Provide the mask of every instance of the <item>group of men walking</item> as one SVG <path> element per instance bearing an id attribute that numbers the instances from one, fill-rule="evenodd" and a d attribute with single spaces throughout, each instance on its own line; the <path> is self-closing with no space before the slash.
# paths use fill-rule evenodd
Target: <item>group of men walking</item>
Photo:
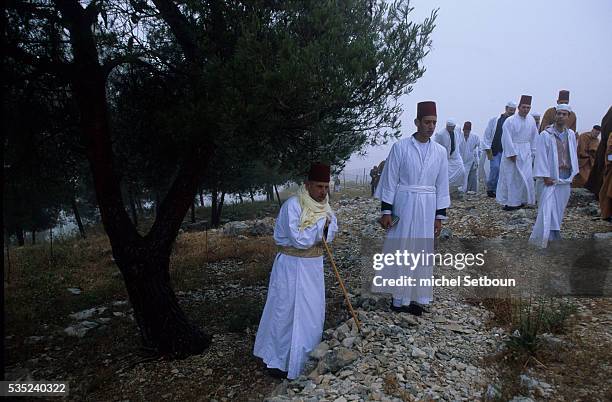
<path id="1" fill-rule="evenodd" d="M 488 196 L 494 196 L 506 211 L 536 202 L 535 178 L 540 184 L 537 218 L 529 241 L 545 248 L 549 240 L 560 238 L 559 229 L 574 177 L 580 177 L 600 192 L 600 202 L 607 203 L 607 210 L 602 205 L 602 213 L 610 215 L 612 200 L 612 140 L 609 135 L 612 128 L 612 107 L 604 119 L 602 139 L 608 147 L 603 150 L 594 143 L 599 126 L 577 139 L 574 130 L 576 119 L 568 103 L 569 92 L 561 91 L 558 104 L 552 112 L 546 111 L 539 130 L 534 116 L 530 115 L 531 97 L 523 94 L 518 104 L 508 103 L 503 114 L 490 120 L 481 144 L 478 136 L 471 132 L 471 122 L 465 122 L 461 133 L 453 120 L 447 121 L 445 129 L 434 135 L 437 119 L 436 104 L 430 101 L 417 103 L 416 132 L 394 144 L 383 166 L 372 171 L 373 195 L 381 201 L 380 225 L 387 230 L 382 253 L 393 253 L 400 250 L 416 253 L 433 251 L 435 237 L 439 234 L 451 203 L 451 192 L 477 190 L 479 156 L 483 149 L 490 161 L 490 172 L 486 183 Z M 332 241 L 338 226 L 328 198 L 330 171 L 329 165 L 316 163 L 311 166 L 307 179 L 298 192 L 283 204 L 275 225 L 274 237 L 278 250 L 272 269 L 266 303 L 255 341 L 254 354 L 263 359 L 271 374 L 292 379 L 300 375 L 309 354 L 321 340 L 325 311 L 325 296 L 322 243 Z M 422 315 L 433 298 L 432 286 L 396 286 L 390 289 L 392 297 L 390 308 L 394 312 Z M 416 281 L 433 276 L 433 264 L 421 259 L 409 272 Z M 594 179 L 594 173 L 603 171 L 602 154 L 605 160 L 605 174 Z M 583 167 L 592 171 L 583 176 Z M 393 262 L 385 262 L 393 270 Z"/>

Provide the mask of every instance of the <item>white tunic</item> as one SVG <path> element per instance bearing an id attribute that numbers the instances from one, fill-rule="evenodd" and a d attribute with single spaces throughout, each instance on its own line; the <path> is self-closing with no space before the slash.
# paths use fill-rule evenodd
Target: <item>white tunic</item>
<path id="1" fill-rule="evenodd" d="M 433 251 L 434 235 L 434 223 L 437 210 L 450 207 L 448 176 L 448 161 L 444 147 L 431 140 L 422 161 L 419 154 L 420 145 L 415 138 L 413 136 L 401 140 L 394 144 L 386 161 L 375 195 L 380 200 L 393 205 L 393 213 L 401 218 L 397 225 L 388 230 L 382 253 L 395 253 L 398 249 L 416 253 Z M 390 289 L 372 288 L 373 292 L 391 293 L 395 299 L 401 299 L 401 303 L 406 305 L 413 301 L 423 304 L 431 302 L 433 298 L 432 288 L 428 286 L 401 286 Z M 420 264 L 413 271 L 403 270 L 396 272 L 396 268 L 388 266 L 383 267 L 382 275 L 387 278 L 408 275 L 418 280 L 422 278 L 431 278 L 433 271 L 433 265 Z"/>
<path id="2" fill-rule="evenodd" d="M 488 159 L 485 146 L 484 137 L 480 142 L 480 146 L 479 169 L 479 178 L 483 183 L 487 182 L 490 170 L 490 162 Z"/>
<path id="3" fill-rule="evenodd" d="M 535 204 L 535 193 L 532 172 L 532 155 L 534 150 L 535 140 L 538 134 L 534 118 L 530 114 L 524 118 L 516 114 L 506 119 L 503 125 L 502 142 L 503 151 L 496 193 L 496 199 L 501 205 L 518 206 L 524 203 Z M 509 160 L 509 156 L 516 156 L 516 161 Z"/>
<path id="4" fill-rule="evenodd" d="M 323 257 L 302 258 L 278 253 L 273 264 L 266 303 L 258 329 L 254 347 L 254 355 L 262 358 L 268 368 L 275 368 L 288 372 L 287 378 L 293 379 L 299 376 L 308 358 L 308 354 L 321 340 L 325 315 L 325 291 L 323 267 Z M 299 231 L 301 208 L 297 196 L 292 196 L 282 206 L 275 224 L 274 239 L 277 245 L 305 249 L 309 248 L 322 240 L 325 218 L 321 218 L 316 224 Z M 336 219 L 333 215 L 328 230 L 327 242 L 331 242 L 338 228 Z"/>
<path id="5" fill-rule="evenodd" d="M 467 192 L 468 186 L 468 181 L 471 175 L 475 175 L 474 179 L 476 182 L 476 190 L 478 187 L 478 174 L 477 169 L 480 153 L 480 138 L 474 133 L 470 132 L 467 141 L 464 134 L 461 135 L 460 146 L 459 145 L 461 158 L 463 162 L 465 174 L 462 190 Z"/>
<path id="6" fill-rule="evenodd" d="M 560 230 L 564 212 L 571 193 L 571 185 L 573 177 L 579 172 L 577 157 L 577 147 L 575 134 L 571 129 L 567 129 L 569 152 L 571 164 L 571 175 L 565 179 L 559 178 L 559 169 L 557 145 L 555 137 L 548 129 L 536 137 L 536 150 L 534 168 L 534 177 L 540 182 L 545 177 L 551 178 L 555 183 L 550 186 L 543 185 L 538 205 L 538 214 L 529 241 L 533 244 L 546 248 L 551 230 Z"/>
<path id="7" fill-rule="evenodd" d="M 448 131 L 445 127 L 445 129 L 435 134 L 434 140 L 445 148 L 448 161 L 448 171 L 449 185 L 453 189 L 464 185 L 465 174 L 466 174 L 461 156 L 460 145 L 463 135 L 456 127 L 453 131 L 455 142 L 455 149 L 451 156 L 451 139 Z"/>

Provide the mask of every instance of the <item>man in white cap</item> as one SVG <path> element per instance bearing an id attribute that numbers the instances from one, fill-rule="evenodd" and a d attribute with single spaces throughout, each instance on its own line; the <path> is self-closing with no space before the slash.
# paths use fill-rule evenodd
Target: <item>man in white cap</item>
<path id="1" fill-rule="evenodd" d="M 271 375 L 293 379 L 299 376 L 308 358 L 308 354 L 321 341 L 325 314 L 325 294 L 322 238 L 331 242 L 338 228 L 336 218 L 329 204 L 328 192 L 330 179 L 330 166 L 322 163 L 313 163 L 311 167 L 307 179 L 296 195 L 291 197 L 282 205 L 275 224 L 274 237 L 278 250 L 272 269 L 266 302 L 257 333 L 254 348 L 254 355 L 263 359 L 269 370 Z"/>
<path id="2" fill-rule="evenodd" d="M 537 180 L 543 182 L 542 194 L 538 204 L 538 215 L 530 237 L 530 242 L 541 247 L 546 247 L 549 240 L 560 240 L 560 228 L 566 206 L 570 196 L 573 177 L 579 172 L 575 134 L 573 130 L 566 128 L 572 108 L 567 104 L 559 104 L 556 108 L 555 124 L 549 126 L 536 138 L 534 176 Z"/>
<path id="3" fill-rule="evenodd" d="M 463 136 L 461 137 L 460 148 L 461 157 L 463 161 L 465 174 L 464 183 L 462 189 L 463 192 L 471 191 L 476 192 L 478 188 L 478 167 L 480 150 L 479 143 L 480 145 L 480 140 L 478 136 L 472 132 L 472 125 L 470 121 L 466 121 L 463 125 Z"/>
<path id="4" fill-rule="evenodd" d="M 531 114 L 535 121 L 538 128 L 540 127 L 541 115 L 541 114 L 536 112 L 532 112 Z"/>
<path id="5" fill-rule="evenodd" d="M 485 130 L 483 140 L 483 148 L 487 155 L 488 160 L 490 161 L 489 172 L 486 185 L 487 189 L 487 195 L 490 197 L 495 198 L 497 185 L 499 176 L 499 172 L 503 149 L 501 140 L 502 134 L 502 128 L 504 123 L 507 118 L 514 115 L 517 106 L 515 102 L 509 101 L 505 107 L 505 112 L 500 115 L 490 119 Z"/>
<path id="6" fill-rule="evenodd" d="M 542 117 L 539 131 L 541 132 L 545 130 L 548 126 L 553 124 L 555 120 L 556 114 L 556 107 L 551 107 L 547 109 Z M 557 105 L 565 104 L 569 104 L 570 92 L 569 90 L 560 90 L 558 96 Z M 577 119 L 576 114 L 572 111 L 570 114 L 567 124 L 567 127 L 576 132 L 576 123 Z"/>
<path id="7" fill-rule="evenodd" d="M 518 109 L 518 114 L 510 117 L 503 123 L 502 141 L 503 151 L 496 193 L 496 201 L 504 206 L 503 210 L 510 211 L 521 208 L 526 204 L 535 204 L 535 193 L 533 177 L 532 155 L 535 143 L 535 139 L 538 134 L 534 118 L 529 115 L 532 97 L 528 95 L 522 95 Z"/>
<path id="8" fill-rule="evenodd" d="M 447 152 L 448 166 L 448 171 L 449 191 L 451 195 L 459 195 L 459 190 L 464 184 L 465 174 L 466 174 L 459 147 L 462 140 L 462 133 L 456 129 L 456 124 L 453 119 L 447 120 L 445 129 L 436 133 L 434 140 L 445 148 Z"/>

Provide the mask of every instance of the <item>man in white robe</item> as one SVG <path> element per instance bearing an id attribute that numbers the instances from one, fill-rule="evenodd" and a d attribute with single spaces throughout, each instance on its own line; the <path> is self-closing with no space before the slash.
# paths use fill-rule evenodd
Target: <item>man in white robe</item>
<path id="1" fill-rule="evenodd" d="M 490 162 L 487 156 L 487 151 L 486 153 L 485 146 L 484 137 L 480 139 L 479 146 L 480 147 L 478 168 L 479 186 L 478 190 L 480 191 L 480 187 L 483 186 L 486 192 L 487 190 L 487 184 L 490 172 Z"/>
<path id="2" fill-rule="evenodd" d="M 329 166 L 322 164 L 313 164 L 305 184 L 300 189 L 297 195 L 289 198 L 282 206 L 275 224 L 274 239 L 279 249 L 272 268 L 266 302 L 258 330 L 254 347 L 254 355 L 262 358 L 272 375 L 294 379 L 299 376 L 308 358 L 309 352 L 314 349 L 321 339 L 325 315 L 325 287 L 324 282 L 322 237 L 326 237 L 327 242 L 331 242 L 338 228 L 336 219 L 329 205 L 327 193 L 329 188 L 330 174 Z"/>
<path id="3" fill-rule="evenodd" d="M 503 124 L 507 118 L 514 115 L 517 106 L 515 102 L 509 101 L 505 107 L 505 112 L 490 119 L 485 130 L 483 140 L 483 146 L 489 162 L 489 171 L 487 175 L 487 180 L 486 184 L 488 197 L 495 198 L 497 185 L 499 177 L 499 170 L 501 162 L 503 149 L 501 140 L 503 129 Z"/>
<path id="4" fill-rule="evenodd" d="M 571 193 L 571 185 L 573 178 L 579 171 L 575 133 L 566 126 L 571 112 L 570 105 L 562 104 L 556 107 L 556 117 L 554 125 L 549 126 L 536 138 L 536 151 L 534 171 L 534 177 L 539 181 L 543 181 L 543 187 L 538 206 L 538 214 L 530 238 L 530 242 L 544 248 L 550 240 L 560 240 L 560 229 L 565 209 Z"/>
<path id="5" fill-rule="evenodd" d="M 509 211 L 516 210 L 527 204 L 535 205 L 535 193 L 533 177 L 532 156 L 534 150 L 535 140 L 538 134 L 535 120 L 528 114 L 531 107 L 531 96 L 523 95 L 519 104 L 518 113 L 506 119 L 503 125 L 502 140 L 503 151 L 498 182 L 496 192 L 496 201 L 504 206 L 504 210 Z"/>
<path id="6" fill-rule="evenodd" d="M 470 121 L 465 121 L 463 127 L 463 136 L 461 136 L 460 149 L 460 153 L 464 166 L 465 175 L 464 179 L 464 183 L 462 187 L 463 192 L 471 191 L 476 192 L 478 189 L 478 166 L 480 150 L 480 138 L 474 133 L 472 133 L 472 125 Z"/>
<path id="7" fill-rule="evenodd" d="M 435 102 L 428 101 L 417 104 L 417 117 L 414 121 L 418 131 L 407 138 L 402 139 L 394 144 L 386 161 L 375 195 L 381 202 L 382 216 L 380 220 L 381 225 L 388 230 L 383 248 L 383 253 L 390 254 L 400 251 L 406 251 L 410 253 L 433 253 L 434 238 L 441 230 L 442 220 L 446 219 L 446 210 L 450 205 L 447 152 L 442 146 L 431 140 L 437 120 Z M 394 286 L 390 289 L 373 285 L 372 292 L 391 292 L 393 297 L 391 309 L 396 312 L 406 312 L 416 315 L 422 315 L 425 306 L 433 300 L 433 291 L 431 286 L 419 285 L 419 280 L 433 276 L 433 262 L 423 261 L 409 268 L 392 264 L 384 266 L 382 276 L 398 278 L 405 275 L 414 279 L 417 286 Z M 400 218 L 396 225 L 392 226 L 392 214 Z"/>
<path id="8" fill-rule="evenodd" d="M 456 127 L 454 120 L 448 119 L 445 129 L 435 134 L 434 140 L 446 149 L 448 164 L 449 190 L 450 194 L 457 194 L 464 184 L 465 177 L 466 171 L 465 173 L 464 165 L 459 147 L 461 142 L 462 134 Z"/>

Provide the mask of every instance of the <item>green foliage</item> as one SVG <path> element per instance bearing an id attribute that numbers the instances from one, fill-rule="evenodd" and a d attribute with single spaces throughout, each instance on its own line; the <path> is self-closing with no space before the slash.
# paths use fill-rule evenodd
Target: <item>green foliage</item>
<path id="1" fill-rule="evenodd" d="M 540 342 L 539 335 L 549 332 L 558 333 L 563 330 L 565 321 L 570 315 L 576 311 L 576 306 L 568 302 L 542 298 L 536 301 L 531 299 L 527 302 L 518 302 L 515 307 L 513 313 L 513 322 L 512 333 L 507 343 L 510 349 L 519 352 L 526 352 L 531 355 L 535 355 L 540 346 Z"/>

